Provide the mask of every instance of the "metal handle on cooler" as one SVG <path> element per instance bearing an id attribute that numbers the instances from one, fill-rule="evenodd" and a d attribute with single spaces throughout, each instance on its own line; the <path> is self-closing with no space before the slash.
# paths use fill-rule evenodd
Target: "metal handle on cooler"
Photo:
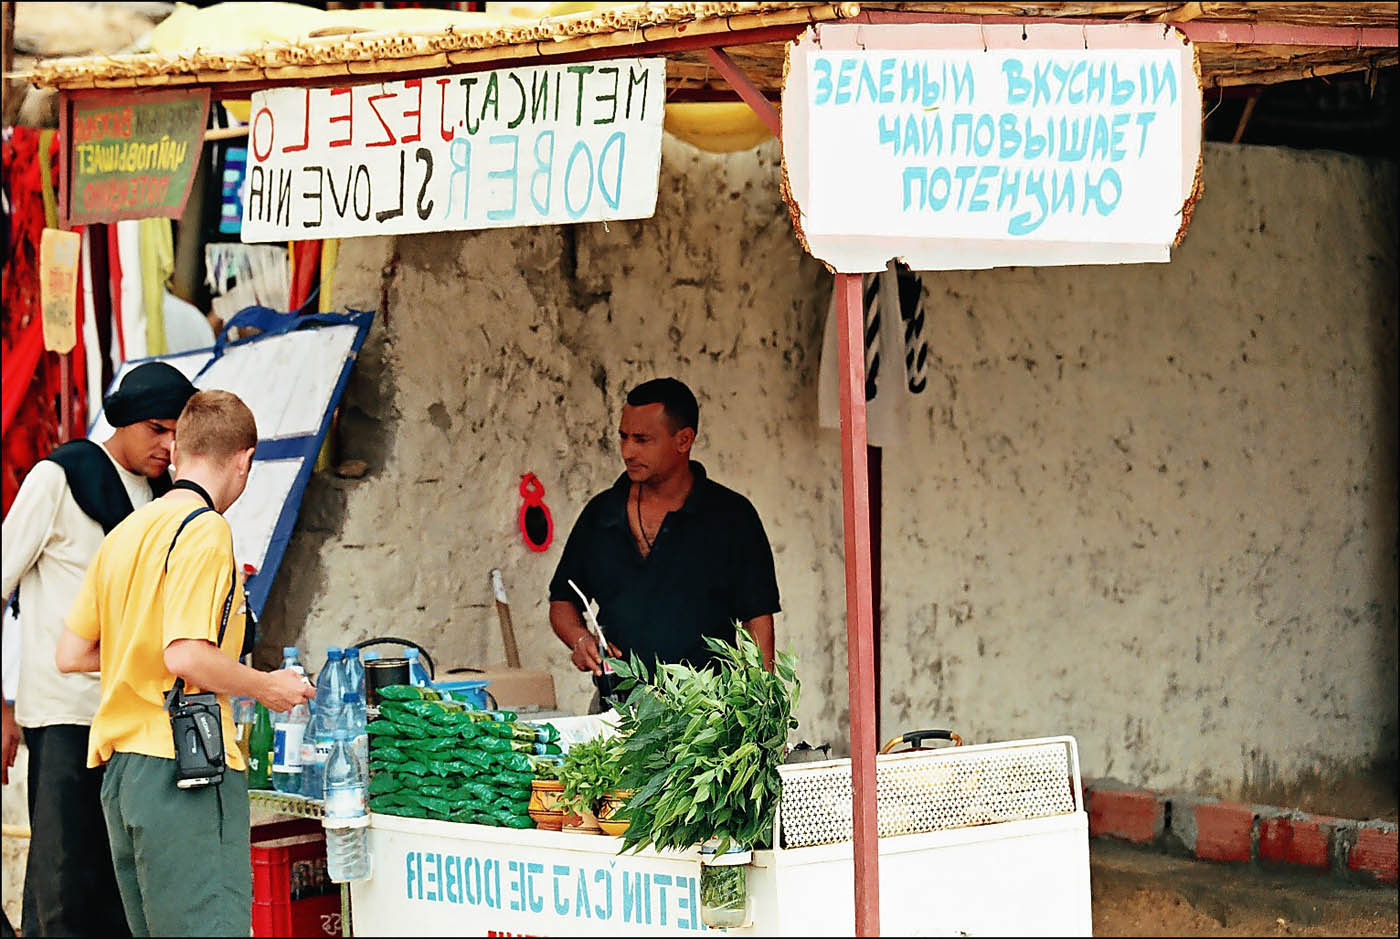
<path id="1" fill-rule="evenodd" d="M 912 749 L 926 749 L 920 745 L 927 740 L 947 740 L 952 742 L 953 746 L 963 746 L 963 740 L 961 736 L 949 730 L 935 729 L 911 731 L 891 739 L 880 748 L 879 753 L 884 754 L 888 753 L 896 746 L 903 744 L 909 744 Z"/>

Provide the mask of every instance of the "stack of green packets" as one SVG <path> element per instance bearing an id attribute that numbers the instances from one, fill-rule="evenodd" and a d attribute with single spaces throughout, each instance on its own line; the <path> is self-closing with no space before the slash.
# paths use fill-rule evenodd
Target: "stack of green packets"
<path id="1" fill-rule="evenodd" d="M 379 689 L 379 716 L 366 726 L 370 739 L 370 809 L 378 813 L 516 828 L 534 827 L 528 813 L 531 782 L 541 765 L 562 763 L 558 730 L 551 724 L 518 723 L 515 712 L 477 709 L 463 702 L 445 699 L 434 689 L 397 684 Z"/>

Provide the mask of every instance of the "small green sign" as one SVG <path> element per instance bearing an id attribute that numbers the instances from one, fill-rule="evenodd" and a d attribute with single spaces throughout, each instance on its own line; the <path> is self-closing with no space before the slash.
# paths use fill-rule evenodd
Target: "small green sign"
<path id="1" fill-rule="evenodd" d="M 73 95 L 67 124 L 67 223 L 71 225 L 155 217 L 178 217 L 182 214 L 200 158 L 210 99 L 209 89 L 123 94 Z"/>

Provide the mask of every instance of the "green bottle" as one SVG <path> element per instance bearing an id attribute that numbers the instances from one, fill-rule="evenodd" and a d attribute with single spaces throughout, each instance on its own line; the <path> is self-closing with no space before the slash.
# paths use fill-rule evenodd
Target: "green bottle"
<path id="1" fill-rule="evenodd" d="M 256 706 L 256 713 L 249 742 L 248 775 L 248 788 L 266 790 L 271 788 L 270 774 L 271 764 L 271 753 L 274 735 L 270 712 L 260 701 Z"/>

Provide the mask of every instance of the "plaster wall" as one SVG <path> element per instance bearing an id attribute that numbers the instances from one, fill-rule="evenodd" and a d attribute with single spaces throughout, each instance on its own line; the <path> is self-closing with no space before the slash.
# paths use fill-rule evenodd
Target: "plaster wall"
<path id="1" fill-rule="evenodd" d="M 978 742 L 1067 732 L 1079 738 L 1085 775 L 1239 795 L 1273 782 L 1394 758 L 1396 733 L 1396 173 L 1393 165 L 1333 154 L 1210 145 L 1205 156 L 1205 193 L 1185 242 L 1168 265 L 947 273 L 928 278 L 933 369 L 906 446 L 884 452 L 883 733 L 945 725 Z M 524 667 L 553 669 L 562 708 L 582 711 L 592 690 L 547 627 L 546 587 L 569 529 L 588 497 L 618 476 L 615 424 L 626 389 L 644 378 L 671 373 L 689 382 L 702 402 L 697 456 L 715 477 L 752 498 L 773 542 L 784 608 L 777 634 L 801 659 L 800 737 L 846 751 L 847 707 L 839 436 L 817 426 L 816 383 L 830 275 L 800 252 L 779 199 L 776 144 L 721 158 L 666 139 L 656 218 L 617 224 L 349 240 L 341 244 L 335 303 L 381 310 L 342 407 L 338 456 L 370 463 L 362 480 L 315 477 L 264 619 L 263 655 L 296 640 L 318 665 L 327 645 L 391 634 L 423 642 L 443 665 L 489 664 L 505 658 L 486 577 L 493 566 L 504 569 Z M 532 555 L 515 532 L 523 472 L 538 473 L 557 526 L 555 546 Z"/>

